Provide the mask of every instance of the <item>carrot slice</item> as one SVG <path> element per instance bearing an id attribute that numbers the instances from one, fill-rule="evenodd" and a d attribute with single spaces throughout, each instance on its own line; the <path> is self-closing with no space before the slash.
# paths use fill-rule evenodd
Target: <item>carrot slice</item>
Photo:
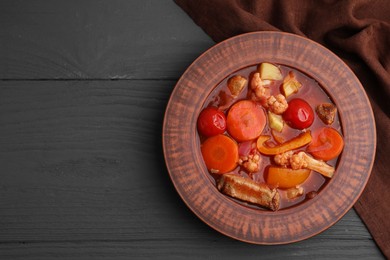
<path id="1" fill-rule="evenodd" d="M 264 110 L 258 105 L 254 102 L 249 100 L 242 100 L 234 104 L 230 109 L 227 116 L 227 129 L 230 135 L 236 140 L 240 142 L 252 140 L 258 137 L 262 132 L 266 124 L 266 116 Z"/>
<path id="2" fill-rule="evenodd" d="M 304 182 L 309 176 L 311 172 L 311 170 L 307 169 L 301 169 L 295 170 L 288 168 L 274 167 L 272 166 L 268 168 L 268 173 L 266 178 L 266 182 L 270 185 L 274 187 L 279 187 L 277 188 L 285 189 L 292 188 Z"/>
<path id="3" fill-rule="evenodd" d="M 208 170 L 209 170 L 213 173 L 220 174 L 226 173 L 233 170 L 237 165 L 239 157 L 238 150 L 238 146 L 236 142 L 231 138 L 225 135 L 221 134 L 208 138 L 201 146 L 201 152 L 205 163 Z"/>
<path id="4" fill-rule="evenodd" d="M 329 127 L 323 127 L 313 132 L 313 136 L 312 141 L 307 148 L 307 151 L 316 158 L 326 161 L 333 159 L 340 155 L 343 149 L 344 145 L 343 138 L 339 132 L 333 128 Z"/>

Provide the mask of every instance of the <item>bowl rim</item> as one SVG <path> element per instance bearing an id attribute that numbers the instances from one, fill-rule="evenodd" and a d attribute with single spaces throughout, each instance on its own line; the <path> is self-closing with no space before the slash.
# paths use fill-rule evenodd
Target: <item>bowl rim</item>
<path id="1" fill-rule="evenodd" d="M 177 82 L 171 94 L 165 110 L 162 133 L 162 138 L 163 152 L 167 169 L 171 180 L 176 190 L 181 198 L 187 206 L 199 218 L 208 225 L 219 232 L 229 237 L 246 242 L 256 244 L 285 244 L 300 241 L 319 234 L 333 225 L 338 221 L 351 209 L 358 199 L 363 191 L 370 177 L 375 157 L 377 137 L 374 116 L 368 97 L 363 87 L 357 77 L 344 61 L 332 52 L 320 44 L 310 39 L 294 34 L 283 32 L 265 31 L 253 32 L 238 35 L 225 40 L 216 44 L 197 57 L 185 71 Z M 171 169 L 170 161 L 170 149 L 168 124 L 173 115 L 169 114 L 171 108 L 175 102 L 173 97 L 180 94 L 178 89 L 182 88 L 184 78 L 209 54 L 221 48 L 226 48 L 231 45 L 251 37 L 257 38 L 261 41 L 262 38 L 285 37 L 289 37 L 295 40 L 303 41 L 317 49 L 322 51 L 328 55 L 347 71 L 348 75 L 354 83 L 354 88 L 360 93 L 360 98 L 364 100 L 367 110 L 365 111 L 371 122 L 372 145 L 370 148 L 371 153 L 366 160 L 368 163 L 365 167 L 368 171 L 364 179 L 360 183 L 358 192 L 354 194 L 352 199 L 347 207 L 327 221 L 325 225 L 313 232 L 308 232 L 302 236 L 292 237 L 287 240 L 283 240 L 273 239 L 269 240 L 260 238 L 258 239 L 248 238 L 244 235 L 235 233 L 211 222 L 209 218 L 202 213 L 193 202 L 187 197 L 190 196 L 181 190 L 180 183 L 176 177 L 181 173 Z M 261 211 L 250 208 L 246 209 L 252 211 L 256 211 L 257 214 L 273 216 L 277 214 L 285 216 L 296 212 L 296 209 L 303 210 L 307 209 L 311 204 L 316 203 L 321 200 L 321 195 L 307 202 L 294 206 L 295 211 L 289 208 L 274 212 Z M 219 192 L 214 186 L 210 191 L 213 196 L 224 201 L 228 205 L 240 205 Z M 343 110 L 339 111 L 341 125 L 344 131 L 344 115 Z M 331 179 L 329 183 L 322 189 L 321 194 L 327 191 L 335 179 Z M 323 86 L 323 80 L 314 77 L 306 71 L 302 71 L 312 77 Z M 196 127 L 192 127 L 187 135 L 191 136 L 196 134 Z M 330 90 L 325 88 L 327 93 L 334 101 L 338 99 L 332 95 Z M 207 88 L 209 91 L 205 98 L 215 89 L 216 85 Z M 198 105 L 198 112 L 204 103 Z M 237 66 L 236 71 L 243 68 Z M 226 73 L 221 80 L 229 75 Z M 340 161 L 344 160 L 342 155 Z"/>

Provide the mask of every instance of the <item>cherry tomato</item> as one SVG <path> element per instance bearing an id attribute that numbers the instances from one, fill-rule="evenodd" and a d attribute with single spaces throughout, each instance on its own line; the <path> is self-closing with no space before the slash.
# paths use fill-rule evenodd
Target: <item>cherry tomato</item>
<path id="1" fill-rule="evenodd" d="M 283 113 L 283 119 L 285 120 L 287 124 L 293 128 L 302 130 L 311 126 L 314 120 L 314 114 L 313 110 L 309 104 L 305 101 L 302 99 L 296 98 L 289 101 L 287 110 Z"/>
<path id="2" fill-rule="evenodd" d="M 208 137 L 224 133 L 226 129 L 226 119 L 225 114 L 221 111 L 214 107 L 208 107 L 204 109 L 203 109 L 200 114 L 197 121 L 198 131 L 203 135 Z"/>

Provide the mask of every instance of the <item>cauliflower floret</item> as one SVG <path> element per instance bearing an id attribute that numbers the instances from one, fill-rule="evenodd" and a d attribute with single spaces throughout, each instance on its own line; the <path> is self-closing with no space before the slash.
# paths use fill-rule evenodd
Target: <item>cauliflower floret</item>
<path id="1" fill-rule="evenodd" d="M 279 115 L 283 113 L 287 110 L 288 106 L 288 104 L 285 97 L 281 94 L 279 94 L 275 96 L 271 96 L 267 99 L 267 103 L 269 107 L 269 110 L 274 113 Z"/>
<path id="2" fill-rule="evenodd" d="M 321 174 L 327 177 L 331 178 L 335 172 L 335 168 L 320 160 L 317 160 L 305 153 L 305 152 L 301 151 L 295 154 L 291 151 L 287 151 L 287 152 L 280 154 L 274 156 L 274 160 L 276 164 L 287 167 L 288 166 L 295 170 L 304 168 L 316 171 Z"/>
<path id="3" fill-rule="evenodd" d="M 293 154 L 293 152 L 292 151 L 288 151 L 283 153 L 275 155 L 274 158 L 275 163 L 282 166 L 286 166 L 286 167 L 290 165 L 290 159 Z"/>
<path id="4" fill-rule="evenodd" d="M 260 166 L 261 158 L 259 154 L 257 153 L 253 153 L 255 154 L 250 154 L 247 156 L 241 156 L 239 160 L 239 165 L 240 165 L 249 173 L 251 173 L 256 172 L 260 170 Z"/>
<path id="5" fill-rule="evenodd" d="M 260 79 L 260 74 L 258 73 L 254 73 L 254 74 L 251 81 L 251 89 L 254 90 L 263 85 L 262 82 L 261 77 Z"/>
<path id="6" fill-rule="evenodd" d="M 265 87 L 270 84 L 270 81 L 269 80 L 263 81 L 260 77 L 260 73 L 254 73 L 253 77 L 252 77 L 250 86 L 254 93 L 253 100 L 258 101 L 264 100 L 269 97 L 269 93 L 270 93 L 269 87 Z"/>
<path id="7" fill-rule="evenodd" d="M 306 160 L 303 155 L 304 153 L 305 152 L 301 152 L 297 154 L 293 154 L 290 159 L 290 164 L 292 169 L 296 170 L 297 169 L 307 168 L 308 165 Z"/>
<path id="8" fill-rule="evenodd" d="M 268 96 L 267 95 L 267 92 L 269 92 L 265 87 L 261 86 L 257 88 L 254 90 L 255 96 L 259 98 Z"/>
<path id="9" fill-rule="evenodd" d="M 335 171 L 335 169 L 333 166 L 329 165 L 323 161 L 315 159 L 304 152 L 302 151 L 297 154 L 297 156 L 299 156 L 305 162 L 303 166 L 308 169 L 310 169 L 319 173 L 327 177 L 331 178 L 333 175 Z M 291 164 L 291 159 L 290 162 Z"/>

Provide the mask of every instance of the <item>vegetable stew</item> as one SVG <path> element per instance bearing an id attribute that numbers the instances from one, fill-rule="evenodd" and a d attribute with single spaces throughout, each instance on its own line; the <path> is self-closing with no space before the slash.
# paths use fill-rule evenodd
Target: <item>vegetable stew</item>
<path id="1" fill-rule="evenodd" d="M 222 80 L 209 96 L 198 118 L 197 127 L 201 153 L 205 164 L 218 190 L 238 202 L 251 207 L 273 211 L 293 206 L 315 197 L 336 173 L 337 162 L 344 145 L 341 126 L 337 112 L 337 107 L 314 79 L 296 69 L 283 65 L 265 62 L 239 70 Z"/>

